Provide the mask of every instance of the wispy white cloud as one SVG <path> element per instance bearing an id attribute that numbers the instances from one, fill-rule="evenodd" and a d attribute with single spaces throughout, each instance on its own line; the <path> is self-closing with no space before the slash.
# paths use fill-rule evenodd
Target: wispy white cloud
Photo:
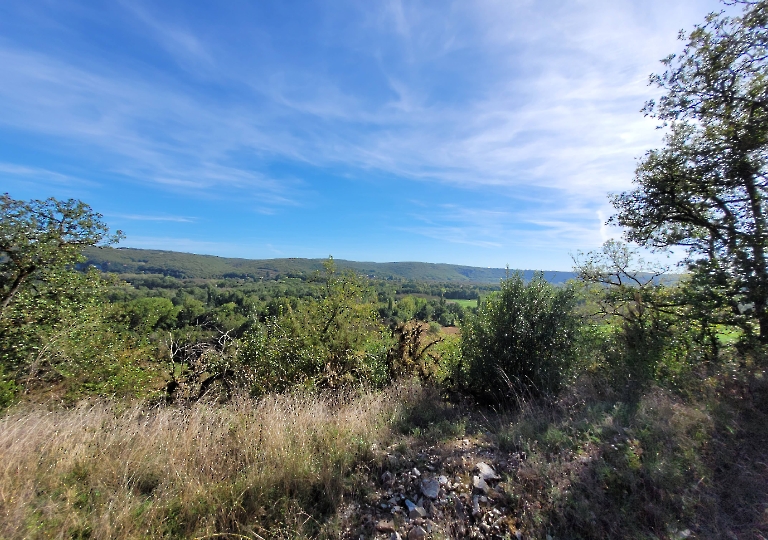
<path id="1" fill-rule="evenodd" d="M 168 222 L 191 223 L 196 222 L 195 218 L 180 216 L 159 216 L 135 214 L 108 214 L 107 217 L 114 217 L 136 221 L 149 221 Z"/>
<path id="2" fill-rule="evenodd" d="M 98 183 L 76 176 L 40 167 L 34 167 L 5 162 L 0 162 L 0 178 L 3 178 L 7 181 L 13 179 L 26 183 L 43 184 L 57 186 L 69 186 L 96 187 Z"/>
<path id="3" fill-rule="evenodd" d="M 216 62 L 210 50 L 197 35 L 175 22 L 171 22 L 170 17 L 166 20 L 153 13 L 150 7 L 134 1 L 118 0 L 117 4 L 128 14 L 141 24 L 143 28 L 150 31 L 155 42 L 183 69 L 191 73 L 198 75 L 214 76 L 216 72 Z"/>

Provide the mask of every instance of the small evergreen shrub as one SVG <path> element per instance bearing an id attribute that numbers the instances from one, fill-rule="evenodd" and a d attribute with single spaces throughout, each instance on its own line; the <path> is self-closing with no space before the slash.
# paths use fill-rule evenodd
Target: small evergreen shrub
<path id="1" fill-rule="evenodd" d="M 573 356 L 573 339 L 577 321 L 573 311 L 576 297 L 570 287 L 558 288 L 545 281 L 542 274 L 538 274 L 527 284 L 520 273 L 513 273 L 501 282 L 501 290 L 485 298 L 475 316 L 469 317 L 463 328 L 462 354 L 464 358 L 456 378 L 464 388 L 483 401 L 495 402 L 554 394 L 559 391 Z"/>

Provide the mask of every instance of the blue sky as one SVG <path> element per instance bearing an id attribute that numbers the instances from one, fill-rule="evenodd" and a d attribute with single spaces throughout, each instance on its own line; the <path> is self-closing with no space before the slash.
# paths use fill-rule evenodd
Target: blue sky
<path id="1" fill-rule="evenodd" d="M 445 262 L 481 266 L 568 270 L 575 251 L 594 249 L 615 233 L 602 224 L 612 212 L 606 194 L 630 188 L 637 157 L 661 143 L 662 132 L 638 110 L 659 91 L 647 85 L 648 75 L 661 69 L 659 59 L 682 48 L 676 32 L 689 29 L 721 5 L 711 0 L 463 1 L 262 1 L 190 2 L 5 0 L 0 7 L 0 189 L 19 199 L 54 197 L 82 199 L 128 236 L 122 245 L 252 258 L 333 256 L 352 260 Z"/>

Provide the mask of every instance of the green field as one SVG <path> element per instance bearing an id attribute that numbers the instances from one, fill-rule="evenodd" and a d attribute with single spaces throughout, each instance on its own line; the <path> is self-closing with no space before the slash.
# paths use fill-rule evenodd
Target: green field
<path id="1" fill-rule="evenodd" d="M 446 302 L 459 304 L 463 308 L 472 308 L 477 307 L 477 299 L 451 299 Z"/>

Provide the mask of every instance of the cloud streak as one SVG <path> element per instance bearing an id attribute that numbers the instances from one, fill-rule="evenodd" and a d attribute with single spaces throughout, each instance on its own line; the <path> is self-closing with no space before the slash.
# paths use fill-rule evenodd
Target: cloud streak
<path id="1" fill-rule="evenodd" d="M 126 214 L 110 214 L 109 216 L 136 221 L 148 221 L 169 222 L 188 223 L 192 223 L 196 221 L 195 218 L 191 218 L 182 216 L 156 216 L 148 215 Z"/>

